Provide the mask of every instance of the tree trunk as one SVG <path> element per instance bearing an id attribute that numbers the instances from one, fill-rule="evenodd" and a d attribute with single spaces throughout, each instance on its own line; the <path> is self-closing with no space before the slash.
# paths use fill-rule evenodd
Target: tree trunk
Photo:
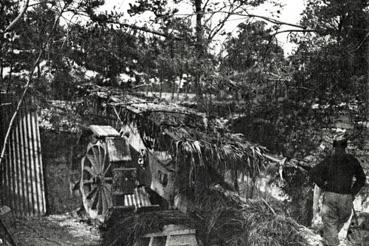
<path id="1" fill-rule="evenodd" d="M 176 87 L 176 85 L 175 80 L 172 85 L 171 92 L 171 100 L 173 101 L 175 97 Z"/>
<path id="2" fill-rule="evenodd" d="M 366 47 L 365 51 L 366 63 L 367 68 L 365 76 L 366 76 L 364 84 L 364 90 L 365 90 L 364 94 L 364 98 L 365 102 L 363 102 L 365 106 L 364 118 L 365 124 L 367 127 L 369 120 L 369 42 L 366 42 Z M 364 137 L 365 144 L 365 146 L 369 138 L 368 137 L 369 134 L 365 130 L 365 139 Z"/>
<path id="3" fill-rule="evenodd" d="M 3 62 L 1 58 L 0 60 L 0 82 L 2 82 L 3 76 Z"/>
<path id="4" fill-rule="evenodd" d="M 204 56 L 204 52 L 203 33 L 203 28 L 202 21 L 204 14 L 202 8 L 202 0 L 195 0 L 194 5 L 195 3 L 196 19 L 196 44 L 197 54 L 199 65 L 201 65 L 201 62 Z M 201 69 L 198 69 L 195 75 L 195 85 L 196 93 L 195 91 L 198 101 L 198 103 L 201 104 L 203 100 L 201 84 L 201 75 L 200 73 Z"/>
<path id="5" fill-rule="evenodd" d="M 195 0 L 196 21 L 196 36 L 197 46 L 198 56 L 202 56 L 204 51 L 203 48 L 203 30 L 202 21 L 204 14 L 202 10 L 202 0 Z"/>
<path id="6" fill-rule="evenodd" d="M 182 83 L 183 74 L 181 73 L 179 77 L 179 83 L 177 87 L 176 92 L 177 96 L 176 94 L 177 100 L 178 101 L 179 100 L 179 96 L 180 90 Z"/>
<path id="7" fill-rule="evenodd" d="M 41 69 L 40 64 L 37 64 L 37 76 L 39 80 L 41 77 Z"/>

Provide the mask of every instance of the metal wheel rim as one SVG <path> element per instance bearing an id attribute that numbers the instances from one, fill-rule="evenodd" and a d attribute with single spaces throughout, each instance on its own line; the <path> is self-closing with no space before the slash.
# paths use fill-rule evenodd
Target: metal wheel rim
<path id="1" fill-rule="evenodd" d="M 109 212 L 112 207 L 112 177 L 110 165 L 107 154 L 105 143 L 100 141 L 94 144 L 89 144 L 87 148 L 86 154 L 81 161 L 81 183 L 80 188 L 82 196 L 83 205 L 88 216 L 94 219 L 98 219 L 104 221 L 108 215 Z"/>

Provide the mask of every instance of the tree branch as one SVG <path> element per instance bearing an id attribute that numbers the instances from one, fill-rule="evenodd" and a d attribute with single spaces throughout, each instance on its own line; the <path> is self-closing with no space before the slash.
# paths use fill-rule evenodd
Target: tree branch
<path id="1" fill-rule="evenodd" d="M 287 29 L 289 30 L 284 30 L 273 33 L 272 37 L 273 36 L 275 36 L 279 34 L 289 32 L 289 33 L 294 32 L 317 32 L 317 30 L 313 29 Z"/>
<path id="2" fill-rule="evenodd" d="M 39 2 L 37 3 L 29 4 L 28 7 L 31 7 L 43 4 L 51 3 L 55 2 L 51 0 L 49 1 Z"/>
<path id="3" fill-rule="evenodd" d="M 233 4 L 230 6 L 230 10 L 228 12 L 226 17 L 222 20 L 214 27 L 212 31 L 209 35 L 209 40 L 211 40 L 216 36 L 219 31 L 221 31 L 225 24 L 233 14 L 235 10 L 236 12 L 241 6 L 242 8 L 242 4 L 235 6 L 234 7 Z"/>
<path id="4" fill-rule="evenodd" d="M 162 33 L 158 31 L 152 30 L 145 27 L 140 27 L 135 25 L 123 23 L 116 22 L 111 24 L 117 24 L 121 26 L 130 28 L 135 30 L 139 30 L 145 32 L 160 36 L 168 38 L 173 38 L 179 40 L 181 40 L 181 38 L 172 35 L 168 35 L 164 33 Z"/>
<path id="5" fill-rule="evenodd" d="M 36 60 L 33 65 L 23 92 L 17 104 L 17 106 L 9 122 L 9 125 L 4 139 L 1 153 L 0 158 L 0 167 L 2 163 L 2 161 L 5 155 L 6 145 L 8 140 L 10 136 L 11 130 L 17 115 L 24 100 L 26 94 L 30 86 L 31 80 L 32 82 L 32 77 L 34 73 L 36 67 L 40 60 L 43 53 L 42 50 L 41 50 Z"/>
<path id="6" fill-rule="evenodd" d="M 210 1 L 211 0 L 207 0 L 204 4 L 202 8 L 202 11 L 205 12 L 208 5 Z"/>
<path id="7" fill-rule="evenodd" d="M 29 0 L 26 0 L 25 4 L 23 8 L 19 14 L 6 28 L 4 32 L 5 33 L 11 31 L 15 26 L 21 19 L 25 13 L 27 9 L 29 4 Z"/>
<path id="8" fill-rule="evenodd" d="M 3 144 L 0 157 L 0 165 L 1 167 L 5 154 L 6 146 L 11 133 L 12 127 L 17 116 L 21 106 L 27 93 L 32 81 L 32 78 L 37 66 L 39 63 L 44 52 L 44 48 L 42 47 L 41 47 L 38 55 L 32 67 L 28 76 L 28 79 L 24 89 L 18 102 L 15 110 L 9 122 L 8 128 L 4 138 Z M 66 4 L 60 12 L 58 16 L 55 20 L 51 30 L 48 36 L 45 47 L 47 47 L 49 42 L 51 41 L 51 38 L 58 23 L 62 15 L 68 4 Z"/>
<path id="9" fill-rule="evenodd" d="M 349 52 L 352 53 L 353 53 L 359 50 L 368 38 L 369 36 L 369 31 L 361 41 L 357 47 L 352 51 Z"/>
<path id="10" fill-rule="evenodd" d="M 224 6 L 222 7 L 216 11 L 212 12 L 211 14 L 204 23 L 204 25 L 206 25 L 210 22 L 211 22 L 214 15 L 220 12 L 217 11 L 224 11 L 222 10 L 226 8 L 226 6 Z"/>
<path id="11" fill-rule="evenodd" d="M 246 13 L 234 13 L 227 11 L 218 11 L 218 13 L 221 13 L 234 15 L 246 17 L 251 18 L 259 18 L 267 21 L 274 24 L 280 25 L 284 25 L 291 26 L 297 28 L 306 29 L 306 27 L 296 24 L 286 22 L 277 20 L 277 19 L 272 18 L 264 16 L 252 14 Z M 207 14 L 211 13 L 213 12 L 207 12 Z"/>
<path id="12" fill-rule="evenodd" d="M 113 24 L 118 25 L 121 27 L 125 27 L 130 28 L 136 30 L 142 31 L 148 33 L 149 33 L 160 36 L 167 38 L 173 38 L 179 40 L 181 40 L 182 39 L 173 35 L 170 35 L 157 31 L 144 27 L 137 26 L 133 24 L 122 23 L 118 21 L 110 20 L 108 20 L 104 23 L 109 24 Z"/>

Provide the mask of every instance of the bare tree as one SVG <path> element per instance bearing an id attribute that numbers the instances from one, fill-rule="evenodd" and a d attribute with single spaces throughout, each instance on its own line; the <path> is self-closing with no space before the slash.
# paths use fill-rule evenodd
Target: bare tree
<path id="1" fill-rule="evenodd" d="M 32 66 L 29 71 L 29 73 L 27 77 L 27 81 L 25 85 L 22 93 L 19 99 L 15 110 L 9 122 L 6 133 L 4 138 L 0 156 L 0 167 L 5 155 L 6 147 L 12 128 L 18 113 L 23 102 L 30 87 L 32 83 L 33 75 L 41 60 L 42 56 L 51 42 L 54 31 L 62 15 L 67 8 L 70 3 L 65 3 L 59 10 L 55 9 L 56 12 L 58 12 L 57 14 L 51 30 L 50 31 L 47 39 L 41 47 L 35 60 Z M 29 4 L 29 0 L 27 0 L 22 10 L 19 15 L 15 18 L 5 30 L 11 31 L 19 21 L 26 13 Z"/>

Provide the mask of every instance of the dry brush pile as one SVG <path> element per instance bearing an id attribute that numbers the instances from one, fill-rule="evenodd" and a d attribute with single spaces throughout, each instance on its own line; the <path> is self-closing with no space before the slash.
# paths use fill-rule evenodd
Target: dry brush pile
<path id="1" fill-rule="evenodd" d="M 107 230 L 104 235 L 104 245 L 114 246 L 115 245 L 124 245 L 131 246 L 140 237 L 146 233 L 158 232 L 162 230 L 165 225 L 174 224 L 179 224 L 188 226 L 196 229 L 199 245 L 222 245 L 233 246 L 256 245 L 261 246 L 265 245 L 272 246 L 290 246 L 308 245 L 301 232 L 301 226 L 283 213 L 282 209 L 275 204 L 271 205 L 264 200 L 243 200 L 233 193 L 225 190 L 218 186 L 203 191 L 196 199 L 194 208 L 186 215 L 176 210 L 170 210 L 156 211 L 137 214 L 114 216 L 107 224 Z"/>

